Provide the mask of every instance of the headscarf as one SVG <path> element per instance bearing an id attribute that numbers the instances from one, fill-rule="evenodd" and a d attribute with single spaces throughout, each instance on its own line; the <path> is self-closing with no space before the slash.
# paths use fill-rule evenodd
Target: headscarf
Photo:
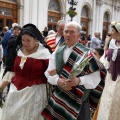
<path id="1" fill-rule="evenodd" d="M 17 38 L 16 42 L 13 49 L 11 51 L 9 56 L 11 57 L 7 58 L 6 67 L 6 68 L 3 75 L 4 76 L 7 71 L 11 71 L 11 69 L 12 69 L 14 65 L 14 61 L 17 54 L 17 51 L 21 48 L 22 44 L 22 35 L 26 34 L 30 35 L 29 34 L 33 37 L 37 39 L 42 45 L 43 43 L 43 46 L 49 50 L 51 54 L 51 50 L 49 46 L 47 46 L 46 42 L 45 42 L 43 37 L 42 37 L 41 33 L 35 25 L 31 23 L 24 25 L 18 37 Z"/>
<path id="2" fill-rule="evenodd" d="M 21 45 L 20 46 L 22 45 L 21 40 L 22 42 L 22 35 L 24 34 L 28 34 L 32 35 L 32 37 L 36 38 L 42 45 L 43 43 L 43 46 L 48 49 L 49 49 L 50 53 L 51 51 L 51 50 L 49 46 L 48 47 L 41 33 L 38 29 L 34 24 L 29 23 L 29 24 L 24 25 L 19 36 L 18 37 L 17 41 L 17 45 Z"/>

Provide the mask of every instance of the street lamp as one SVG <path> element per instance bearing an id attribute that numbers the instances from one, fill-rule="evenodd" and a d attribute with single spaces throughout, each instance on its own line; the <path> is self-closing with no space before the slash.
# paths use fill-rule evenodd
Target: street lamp
<path id="1" fill-rule="evenodd" d="M 76 8 L 72 7 L 78 4 L 76 3 L 79 3 L 75 0 L 66 0 L 69 2 L 67 3 L 71 5 L 71 7 L 69 9 L 69 13 L 68 13 L 71 18 L 71 22 L 73 18 L 77 13 L 78 12 L 75 12 Z"/>

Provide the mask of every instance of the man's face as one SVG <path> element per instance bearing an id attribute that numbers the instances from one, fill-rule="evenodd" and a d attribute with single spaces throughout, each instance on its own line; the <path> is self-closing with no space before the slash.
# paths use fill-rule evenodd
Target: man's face
<path id="1" fill-rule="evenodd" d="M 97 50 L 93 50 L 94 55 L 99 59 L 102 57 L 100 56 Z"/>
<path id="2" fill-rule="evenodd" d="M 78 29 L 76 25 L 72 24 L 69 24 L 65 26 L 64 32 L 64 36 L 65 42 L 68 46 L 69 47 L 74 46 L 72 45 L 76 45 L 75 44 L 78 40 L 80 37 L 80 32 L 79 34 Z"/>
<path id="3" fill-rule="evenodd" d="M 98 32 L 95 32 L 94 35 L 96 37 L 98 37 Z"/>
<path id="4" fill-rule="evenodd" d="M 62 22 L 57 26 L 56 30 L 57 28 L 57 33 L 59 36 L 63 36 L 63 32 L 65 25 L 65 24 L 66 23 Z"/>
<path id="5" fill-rule="evenodd" d="M 13 30 L 13 34 L 17 36 L 20 34 L 21 30 L 19 28 L 16 28 Z"/>

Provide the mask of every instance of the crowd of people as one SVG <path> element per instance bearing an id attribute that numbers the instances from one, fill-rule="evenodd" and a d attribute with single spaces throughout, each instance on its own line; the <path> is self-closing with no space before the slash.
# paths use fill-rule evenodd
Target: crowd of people
<path id="1" fill-rule="evenodd" d="M 119 79 L 120 81 L 120 65 L 119 61 L 120 57 L 120 22 L 111 22 L 112 31 L 106 36 L 105 42 L 102 41 L 100 32 L 95 31 L 92 39 L 90 34 L 83 42 L 81 34 L 82 29 L 81 25 L 76 22 L 69 22 L 67 23 L 63 20 L 59 20 L 56 25 L 56 32 L 53 30 L 48 31 L 46 26 L 43 31 L 39 31 L 39 30 L 34 24 L 30 23 L 27 24 L 22 27 L 16 23 L 12 23 L 12 28 L 8 31 L 8 27 L 4 27 L 1 34 L 0 53 L 0 66 L 3 62 L 4 71 L 2 79 L 0 82 L 0 107 L 2 107 L 2 113 L 1 120 L 118 120 L 120 116 L 119 114 L 120 110 L 119 111 L 120 101 L 119 103 L 120 95 L 119 88 L 120 84 Z M 7 86 L 7 96 L 4 103 L 3 102 L 4 97 L 3 92 Z M 100 60 L 103 55 L 105 61 L 103 64 Z M 88 41 L 90 41 L 90 45 L 87 46 Z"/>

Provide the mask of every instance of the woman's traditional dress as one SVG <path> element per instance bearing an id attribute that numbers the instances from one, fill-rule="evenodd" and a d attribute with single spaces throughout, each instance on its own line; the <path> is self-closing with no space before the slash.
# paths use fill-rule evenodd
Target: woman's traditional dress
<path id="1" fill-rule="evenodd" d="M 46 86 L 47 80 L 45 76 L 44 77 L 44 73 L 47 68 L 48 64 L 48 60 L 51 55 L 50 54 L 48 50 L 49 49 L 44 48 L 42 44 L 39 44 L 39 48 L 38 49 L 35 53 L 25 56 L 20 49 L 18 52 L 18 54 L 15 59 L 14 66 L 14 72 L 7 72 L 3 79 L 3 80 L 7 80 L 11 81 L 10 90 L 9 92 L 2 111 L 2 115 L 1 120 L 43 120 L 45 119 L 41 116 L 41 112 L 45 106 L 46 100 Z"/>
<path id="2" fill-rule="evenodd" d="M 108 58 L 109 64 L 110 65 L 108 73 L 106 79 L 105 84 L 105 88 L 104 88 L 100 103 L 98 114 L 97 120 L 119 120 L 120 118 L 120 108 L 119 110 L 120 106 L 120 48 L 115 45 L 115 40 L 111 40 L 110 46 L 108 54 Z"/>

